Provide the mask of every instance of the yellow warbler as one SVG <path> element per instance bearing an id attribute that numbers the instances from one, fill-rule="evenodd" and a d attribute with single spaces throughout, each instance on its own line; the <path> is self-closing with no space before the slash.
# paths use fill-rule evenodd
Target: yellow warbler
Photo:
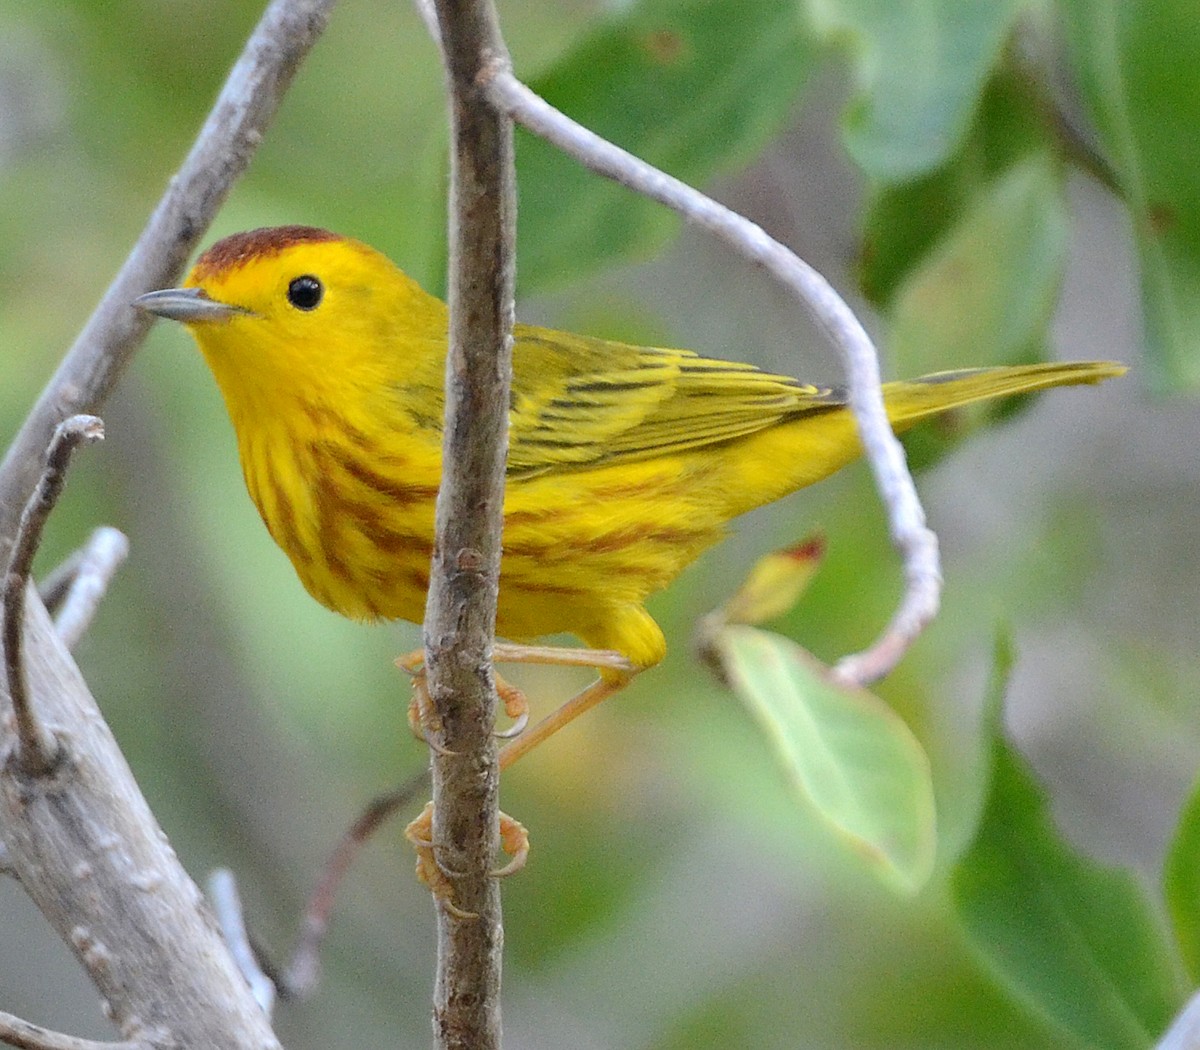
<path id="1" fill-rule="evenodd" d="M 677 349 L 648 348 L 518 324 L 515 330 L 513 393 L 497 631 L 515 641 L 568 631 L 602 654 L 572 660 L 601 668 L 602 677 L 584 701 L 558 722 L 508 745 L 509 760 L 664 656 L 666 641 L 642 603 L 724 535 L 728 520 L 825 477 L 860 455 L 860 446 L 844 392 Z M 288 555 L 306 588 L 321 604 L 355 619 L 422 619 L 429 579 L 435 499 L 442 468 L 443 385 L 448 308 L 366 244 L 316 228 L 289 226 L 242 233 L 218 241 L 199 258 L 183 288 L 151 292 L 135 305 L 188 326 L 216 378 L 235 428 L 247 488 L 273 538 Z M 963 370 L 884 386 L 890 420 L 899 431 L 930 415 L 973 402 L 1061 385 L 1096 382 L 1125 372 L 1117 363 L 1087 362 Z M 553 650 L 530 650 L 536 659 L 554 662 Z"/>

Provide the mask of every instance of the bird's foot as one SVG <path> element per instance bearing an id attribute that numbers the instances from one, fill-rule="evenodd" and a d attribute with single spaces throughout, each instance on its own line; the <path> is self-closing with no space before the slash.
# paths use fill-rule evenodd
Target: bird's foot
<path id="1" fill-rule="evenodd" d="M 460 908 L 455 904 L 453 878 L 461 876 L 440 863 L 437 857 L 432 831 L 433 805 L 432 800 L 406 828 L 405 836 L 414 847 L 417 855 L 416 872 L 418 880 L 428 887 L 435 898 L 456 918 L 467 920 L 478 918 L 477 914 Z M 527 829 L 518 821 L 500 812 L 500 847 L 512 860 L 490 873 L 493 878 L 504 878 L 522 871 L 527 861 L 530 847 Z"/>

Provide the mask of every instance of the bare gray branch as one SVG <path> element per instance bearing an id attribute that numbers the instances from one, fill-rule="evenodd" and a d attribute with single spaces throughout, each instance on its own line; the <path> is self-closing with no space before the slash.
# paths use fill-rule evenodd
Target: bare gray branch
<path id="1" fill-rule="evenodd" d="M 36 595 L 31 592 L 25 605 L 25 672 L 41 718 L 56 729 L 62 753 L 49 776 L 30 777 L 13 760 L 0 765 L 0 823 L 12 866 L 32 900 L 86 968 L 123 1038 L 152 1043 L 174 1041 L 179 1045 L 267 1050 L 278 1046 L 267 1019 L 249 993 L 196 886 L 185 873 L 152 814 L 84 682 Z M 0 741 L 0 750 L 12 751 L 12 734 Z"/>
<path id="2" fill-rule="evenodd" d="M 0 1010 L 0 1042 L 24 1050 L 152 1050 L 148 1044 L 134 1041 L 126 1042 L 101 1042 L 74 1037 L 38 1026 Z"/>
<path id="3" fill-rule="evenodd" d="M 128 539 L 118 530 L 109 526 L 101 526 L 93 531 L 84 547 L 68 560 L 72 569 L 71 578 L 63 592 L 55 618 L 56 629 L 68 649 L 73 649 L 89 628 L 114 574 L 127 557 L 129 549 Z"/>
<path id="4" fill-rule="evenodd" d="M 435 1045 L 443 1050 L 496 1050 L 500 1044 L 500 979 L 503 942 L 498 888 L 490 872 L 498 844 L 499 769 L 494 731 L 496 698 L 491 665 L 498 587 L 513 318 L 515 191 L 511 121 L 491 106 L 478 87 L 486 71 L 507 67 L 508 59 L 491 0 L 438 0 L 437 11 L 448 78 L 451 117 L 450 334 L 446 376 L 445 469 L 437 501 L 435 550 L 424 629 L 428 690 L 444 730 L 441 751 L 433 753 L 433 845 L 443 870 L 452 873 L 454 900 L 438 907 L 439 957 L 434 999 Z"/>

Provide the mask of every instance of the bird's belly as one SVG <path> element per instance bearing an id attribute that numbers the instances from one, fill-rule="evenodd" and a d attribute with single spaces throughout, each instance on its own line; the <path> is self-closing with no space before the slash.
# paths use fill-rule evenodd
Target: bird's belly
<path id="1" fill-rule="evenodd" d="M 500 599 L 501 617 L 514 636 L 532 636 L 564 630 L 579 634 L 604 618 L 607 610 L 641 604 L 647 597 L 668 585 L 690 562 L 724 535 L 723 523 L 701 513 L 676 486 L 678 480 L 663 464 L 647 464 L 643 470 L 630 469 L 641 464 L 518 480 L 510 486 L 506 507 Z"/>
<path id="2" fill-rule="evenodd" d="M 664 464 L 649 464 L 637 471 L 624 467 L 511 479 L 506 494 L 497 633 L 508 638 L 526 639 L 559 632 L 588 633 L 613 609 L 636 605 L 671 582 L 681 570 L 724 534 L 723 523 L 699 511 L 674 484 L 679 481 Z M 247 470 L 248 487 L 272 536 L 288 555 L 307 590 L 326 607 L 358 620 L 401 619 L 420 623 L 424 617 L 434 527 L 435 477 L 409 472 L 404 482 L 375 479 L 360 468 L 353 477 L 328 470 L 328 462 L 297 465 L 295 478 L 281 472 L 277 457 L 270 472 Z"/>

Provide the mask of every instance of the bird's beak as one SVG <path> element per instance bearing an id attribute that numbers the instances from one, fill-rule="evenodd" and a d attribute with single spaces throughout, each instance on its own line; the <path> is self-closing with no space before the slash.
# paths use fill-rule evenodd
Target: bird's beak
<path id="1" fill-rule="evenodd" d="M 203 290 L 196 288 L 169 288 L 150 292 L 137 297 L 131 305 L 149 313 L 186 324 L 224 322 L 235 316 L 249 313 L 244 308 L 220 302 L 209 297 Z"/>

